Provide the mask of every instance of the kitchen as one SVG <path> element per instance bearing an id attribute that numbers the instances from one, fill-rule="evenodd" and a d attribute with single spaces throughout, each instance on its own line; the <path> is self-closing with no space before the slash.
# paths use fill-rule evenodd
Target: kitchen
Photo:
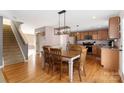
<path id="1" fill-rule="evenodd" d="M 67 17 L 66 26 L 65 23 L 63 28 L 63 24 L 60 25 L 62 26 L 58 26 L 57 21 L 58 21 L 59 24 L 59 20 L 54 20 L 53 21 L 53 17 L 57 15 L 58 11 L 53 11 L 49 10 L 49 11 L 18 11 L 21 13 L 18 15 L 22 16 L 32 15 L 32 24 L 35 24 L 34 30 L 34 48 L 31 53 L 33 53 L 29 58 L 29 64 L 35 69 L 33 70 L 38 69 L 38 72 L 41 73 L 41 71 L 45 74 L 46 74 L 43 78 L 41 74 L 37 75 L 42 79 L 39 80 L 38 78 L 38 82 L 81 82 L 79 79 L 78 74 L 76 71 L 73 75 L 73 63 L 74 59 L 72 58 L 77 58 L 80 57 L 79 53 L 76 54 L 72 57 L 68 56 L 70 55 L 61 55 L 66 58 L 71 58 L 65 61 L 69 62 L 68 67 L 70 68 L 66 70 L 69 72 L 68 75 L 64 73 L 63 77 L 63 80 L 59 80 L 58 76 L 59 74 L 56 69 L 55 74 L 55 78 L 50 78 L 53 77 L 50 73 L 46 73 L 47 70 L 43 70 L 44 66 L 45 60 L 43 47 L 48 45 L 52 47 L 53 48 L 61 48 L 62 50 L 67 52 L 64 54 L 67 54 L 68 50 L 67 46 L 70 44 L 79 45 L 88 49 L 87 51 L 85 68 L 86 76 L 82 76 L 82 82 L 103 82 L 107 83 L 112 82 L 118 82 L 118 83 L 122 82 L 120 76 L 121 76 L 119 71 L 120 69 L 120 54 L 119 54 L 121 50 L 120 45 L 120 38 L 123 36 L 120 36 L 121 29 L 120 28 L 121 16 L 119 15 L 120 11 L 97 11 L 99 10 L 94 11 L 90 10 L 90 11 L 67 10 L 67 12 L 66 19 Z M 6 74 L 9 79 L 9 82 L 16 82 L 20 79 L 16 77 L 15 81 L 14 81 L 8 76 L 13 74 L 6 73 L 9 70 L 4 68 Z M 45 19 L 44 22 L 41 21 L 37 22 L 34 19 L 34 17 L 40 15 L 39 17 L 35 17 L 39 20 L 41 20 Z M 20 80 L 19 82 L 30 82 L 26 80 L 27 76 L 24 80 Z M 62 31 L 66 31 L 65 32 L 61 32 L 61 31 L 64 27 L 69 30 L 62 30 Z M 35 79 L 31 82 L 34 82 L 37 77 L 37 76 L 34 76 Z M 27 18 L 25 17 L 24 16 L 25 24 Z M 45 25 L 41 23 L 49 22 Z M 24 32 L 28 30 L 23 28 Z M 9 73 L 13 72 L 12 68 Z M 48 21 L 47 17 L 51 17 Z M 26 27 L 24 23 L 22 27 Z M 48 67 L 50 66 L 46 66 L 46 69 L 50 68 Z M 35 71 L 31 73 L 35 75 Z M 28 72 L 23 73 L 27 75 Z M 20 76 L 23 78 L 24 74 Z M 65 13 L 65 10 L 61 11 Z M 107 13 L 104 16 L 103 13 Z M 47 80 L 46 77 L 50 77 Z M 49 16 L 50 14 L 53 15 L 53 16 Z M 80 20 L 84 20 L 85 21 L 80 21 Z M 49 24 L 51 21 L 51 25 Z M 92 15 L 94 14 L 95 16 Z M 52 25 L 55 24 L 57 25 Z M 67 32 L 70 31 L 69 33 Z M 67 76 L 68 78 L 65 77 Z"/>
<path id="2" fill-rule="evenodd" d="M 50 1 L 46 0 L 42 1 L 30 1 L 30 2 L 23 0 L 17 3 L 10 1 L 6 2 L 5 0 L 1 2 L 1 6 L 0 17 L 0 28 L 2 28 L 2 23 L 1 18 L 6 18 L 16 22 L 21 22 L 20 28 L 18 29 L 22 30 L 23 34 L 27 39 L 28 51 L 24 51 L 28 54 L 28 60 L 22 61 L 16 60 L 19 61 L 15 64 L 10 65 L 6 65 L 3 57 L 4 52 L 1 46 L 3 46 L 3 42 L 0 42 L 0 78 L 1 92 L 23 92 L 28 91 L 33 93 L 37 91 L 49 93 L 52 92 L 56 93 L 60 92 L 87 92 L 85 93 L 110 92 L 115 93 L 122 92 L 124 88 L 123 84 L 124 82 L 124 21 L 124 7 L 123 2 L 117 0 L 112 2 L 107 0 L 99 1 L 101 0 L 71 1 L 71 2 L 66 0 L 58 1 Z M 70 51 L 70 45 L 82 46 L 82 48 L 87 49 L 85 66 L 85 70 L 81 75 L 82 80 L 80 80 L 79 69 L 76 68 L 76 64 L 72 60 L 72 57 L 67 64 L 64 62 L 62 74 L 61 79 L 60 78 L 61 71 L 55 66 L 57 65 L 48 66 L 50 65 L 46 64 L 46 68 L 44 70 L 43 62 L 45 62 L 44 57 L 45 59 L 43 47 L 48 45 L 53 46 L 49 49 L 55 48 L 59 48 L 63 51 Z M 57 31 L 59 27 L 59 19 L 57 13 L 64 9 L 67 11 L 65 17 L 66 22 L 65 26 L 70 29 L 70 33 L 65 32 L 61 33 Z M 4 41 L 5 34 L 1 31 L 5 29 L 0 29 L 0 41 Z M 14 60 L 18 58 L 14 54 L 15 51 L 20 49 L 13 48 L 14 51 L 12 55 Z M 14 44 L 14 40 L 11 40 L 12 36 L 10 34 L 9 40 L 13 42 L 9 44 Z M 75 62 L 80 60 L 82 57 L 81 55 L 80 58 L 76 59 Z M 13 60 L 10 56 L 8 61 Z M 24 57 L 23 50 L 20 51 Z M 68 55 L 62 54 L 65 58 Z M 53 54 L 51 54 L 52 59 L 54 59 Z M 52 70 L 52 66 L 55 68 Z M 5 84 L 1 83 L 4 81 Z M 11 48 L 8 48 L 9 51 Z M 19 24 L 16 25 L 19 26 Z M 64 25 L 60 24 L 62 26 Z"/>
<path id="3" fill-rule="evenodd" d="M 101 65 L 105 68 L 109 70 L 114 70 L 118 71 L 119 65 L 119 45 L 120 31 L 119 33 L 120 29 L 120 17 L 118 16 L 114 16 L 116 17 L 110 17 L 109 19 L 108 26 L 109 24 L 108 28 L 92 29 L 94 30 L 82 31 L 74 32 L 70 35 L 74 37 L 75 37 L 76 43 L 79 44 L 80 44 L 88 48 L 88 54 L 89 54 L 96 57 L 97 60 L 101 60 Z"/>
<path id="4" fill-rule="evenodd" d="M 95 63 L 96 62 L 101 65 L 102 69 L 104 69 L 106 71 L 112 71 L 116 72 L 118 73 L 114 73 L 118 75 L 119 67 L 119 47 L 120 29 L 120 17 L 118 16 L 112 16 L 108 18 L 107 23 L 107 27 L 93 28 L 94 29 L 84 30 L 78 30 L 78 29 L 80 26 L 81 25 L 76 25 L 76 30 L 72 32 L 68 35 L 69 34 L 65 34 L 61 35 L 61 34 L 56 35 L 55 33 L 55 29 L 56 28 L 47 26 L 48 27 L 42 27 L 35 29 L 36 35 L 39 34 L 40 40 L 40 44 L 35 43 L 37 44 L 35 45 L 40 45 L 38 49 L 36 49 L 37 51 L 37 53 L 44 50 L 42 50 L 43 45 L 49 45 L 57 47 L 63 47 L 62 49 L 66 50 L 68 43 L 71 44 L 75 44 L 79 45 L 84 46 L 88 49 L 87 54 L 88 59 L 87 60 L 90 58 L 95 61 L 93 62 Z M 95 60 L 94 59 L 95 57 Z"/>

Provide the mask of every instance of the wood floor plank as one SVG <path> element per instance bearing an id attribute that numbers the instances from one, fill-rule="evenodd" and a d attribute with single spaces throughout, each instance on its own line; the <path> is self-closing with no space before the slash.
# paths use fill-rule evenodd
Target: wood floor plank
<path id="1" fill-rule="evenodd" d="M 55 72 L 53 76 L 50 71 L 50 73 L 47 73 L 47 69 L 43 70 L 42 67 L 42 59 L 39 54 L 34 57 L 33 55 L 29 57 L 29 62 L 25 63 L 24 62 L 10 65 L 4 67 L 3 72 L 8 82 L 13 83 L 67 83 L 69 82 L 68 75 L 67 73 L 63 73 L 61 81 L 59 78 L 59 73 L 57 72 Z M 121 83 L 121 80 L 119 75 L 118 72 L 107 71 L 103 69 L 101 65 L 99 60 L 96 60 L 94 56 L 88 56 L 86 62 L 86 77 L 84 76 L 82 76 L 82 83 Z M 76 69 L 74 72 L 74 83 L 79 83 L 80 81 L 78 76 L 78 72 Z"/>

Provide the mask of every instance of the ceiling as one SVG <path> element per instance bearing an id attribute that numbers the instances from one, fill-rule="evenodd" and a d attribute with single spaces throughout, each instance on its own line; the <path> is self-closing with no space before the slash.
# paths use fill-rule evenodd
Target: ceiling
<path id="1" fill-rule="evenodd" d="M 119 15 L 120 11 L 118 10 L 67 10 L 66 15 L 66 24 L 71 27 L 72 32 L 73 31 L 78 30 L 78 31 L 82 30 L 86 30 L 100 28 L 108 27 L 108 21 L 109 17 L 114 16 L 115 16 Z M 12 15 L 13 19 L 23 22 L 25 24 L 27 24 L 33 27 L 34 28 L 36 28 L 44 26 L 52 26 L 57 27 L 58 25 L 58 14 L 59 10 L 9 10 L 9 13 Z M 60 18 L 62 19 L 63 17 L 61 16 Z M 79 27 L 76 26 L 79 25 Z"/>

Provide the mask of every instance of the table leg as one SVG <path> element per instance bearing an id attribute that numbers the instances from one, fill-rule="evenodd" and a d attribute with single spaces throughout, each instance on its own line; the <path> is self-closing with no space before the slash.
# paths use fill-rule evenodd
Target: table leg
<path id="1" fill-rule="evenodd" d="M 71 58 L 69 61 L 69 79 L 71 83 L 73 80 L 73 60 Z"/>

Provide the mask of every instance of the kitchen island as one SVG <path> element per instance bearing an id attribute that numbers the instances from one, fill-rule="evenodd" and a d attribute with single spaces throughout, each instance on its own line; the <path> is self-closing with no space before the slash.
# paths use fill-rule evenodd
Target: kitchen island
<path id="1" fill-rule="evenodd" d="M 101 64 L 102 64 L 104 69 L 115 71 L 118 71 L 119 65 L 119 49 L 117 48 L 103 47 L 101 49 Z"/>

